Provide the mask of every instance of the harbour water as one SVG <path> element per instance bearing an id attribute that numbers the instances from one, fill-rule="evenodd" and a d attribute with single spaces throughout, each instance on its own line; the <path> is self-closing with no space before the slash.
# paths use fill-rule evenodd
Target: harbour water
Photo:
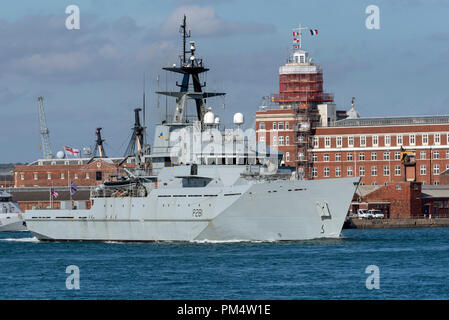
<path id="1" fill-rule="evenodd" d="M 217 243 L 109 243 L 87 242 L 39 242 L 29 233 L 0 233 L 0 299 L 449 299 L 449 228 L 425 228 L 420 229 L 393 229 L 343 230 L 343 239 L 290 242 L 239 242 Z M 66 268 L 70 265 L 78 266 L 80 273 L 80 290 L 70 290 L 66 289 Z M 368 290 L 365 283 L 368 276 L 364 271 L 368 265 L 377 265 L 380 271 L 379 289 Z"/>

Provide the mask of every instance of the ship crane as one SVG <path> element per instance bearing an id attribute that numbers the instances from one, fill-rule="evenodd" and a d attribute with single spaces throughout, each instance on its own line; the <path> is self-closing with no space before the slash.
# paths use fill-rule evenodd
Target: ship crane
<path id="1" fill-rule="evenodd" d="M 102 128 L 97 128 L 96 130 L 96 134 L 97 138 L 93 154 L 95 158 L 97 155 L 97 151 L 100 158 L 106 157 L 106 154 L 103 145 L 104 139 L 102 139 L 101 132 Z"/>
<path id="2" fill-rule="evenodd" d="M 44 109 L 43 102 L 43 97 L 39 95 L 38 100 L 38 110 L 40 126 L 41 144 L 44 159 L 50 159 L 54 158 L 51 148 L 50 143 L 49 129 L 48 128 Z"/>
<path id="3" fill-rule="evenodd" d="M 136 108 L 135 110 L 134 108 L 135 118 L 135 123 L 133 128 L 133 132 L 129 143 L 124 155 L 125 157 L 134 155 L 136 147 L 137 145 L 137 152 L 141 151 L 141 150 L 144 145 L 144 127 L 141 125 L 140 120 L 140 114 L 141 108 Z"/>

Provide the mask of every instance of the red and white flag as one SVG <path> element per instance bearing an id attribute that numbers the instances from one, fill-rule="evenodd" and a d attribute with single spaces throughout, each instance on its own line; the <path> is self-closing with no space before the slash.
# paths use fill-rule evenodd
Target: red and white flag
<path id="1" fill-rule="evenodd" d="M 294 38 L 293 41 L 294 43 L 298 43 L 301 41 L 297 38 Z"/>
<path id="2" fill-rule="evenodd" d="M 78 156 L 80 155 L 80 151 L 77 149 L 72 148 L 70 147 L 64 146 L 64 150 L 66 154 L 69 154 L 73 156 Z"/>
<path id="3" fill-rule="evenodd" d="M 299 32 L 292 32 L 293 36 L 298 36 L 299 34 Z"/>
<path id="4" fill-rule="evenodd" d="M 311 35 L 317 35 L 318 34 L 318 30 L 316 29 L 310 29 Z"/>

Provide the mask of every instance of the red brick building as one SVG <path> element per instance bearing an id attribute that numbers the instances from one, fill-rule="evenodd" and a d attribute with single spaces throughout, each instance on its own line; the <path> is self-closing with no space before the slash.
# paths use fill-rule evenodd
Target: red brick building
<path id="1" fill-rule="evenodd" d="M 104 180 L 108 179 L 110 175 L 123 174 L 123 167 L 134 167 L 134 158 L 130 158 L 126 159 L 122 158 L 73 158 L 71 159 L 48 159 L 38 160 L 26 165 L 19 165 L 14 167 L 14 185 L 16 188 L 29 187 L 55 187 L 60 186 L 62 187 L 69 186 L 72 180 L 78 186 L 93 186 L 102 184 Z"/>
<path id="2" fill-rule="evenodd" d="M 256 129 L 258 141 L 282 151 L 284 165 L 296 167 L 298 172 L 307 179 L 321 179 L 354 176 L 361 176 L 361 185 L 384 185 L 404 181 L 415 181 L 435 185 L 440 183 L 440 173 L 449 169 L 449 116 L 386 117 L 372 118 L 361 118 L 354 108 L 354 98 L 350 109 L 347 113 L 336 108 L 331 94 L 323 93 L 322 69 L 310 60 L 306 51 L 299 49 L 293 51 L 292 55 L 286 64 L 279 69 L 279 93 L 272 95 L 272 101 L 278 104 L 276 109 L 261 108 L 256 114 Z M 412 161 L 405 162 L 400 158 L 405 151 Z"/>

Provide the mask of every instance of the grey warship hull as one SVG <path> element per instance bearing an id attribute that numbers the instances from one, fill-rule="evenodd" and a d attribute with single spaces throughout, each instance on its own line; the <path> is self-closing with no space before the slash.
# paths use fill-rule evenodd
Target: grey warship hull
<path id="1" fill-rule="evenodd" d="M 155 189 L 146 197 L 125 197 L 95 198 L 93 207 L 89 210 L 28 210 L 25 217 L 28 228 L 39 240 L 83 240 L 106 241 L 178 241 L 211 240 L 223 241 L 232 240 L 263 241 L 286 240 L 303 240 L 321 238 L 338 238 L 359 178 L 344 178 L 312 181 L 304 180 L 291 181 L 287 180 L 254 183 L 239 179 L 239 183 L 226 186 L 199 188 L 163 188 Z"/>

